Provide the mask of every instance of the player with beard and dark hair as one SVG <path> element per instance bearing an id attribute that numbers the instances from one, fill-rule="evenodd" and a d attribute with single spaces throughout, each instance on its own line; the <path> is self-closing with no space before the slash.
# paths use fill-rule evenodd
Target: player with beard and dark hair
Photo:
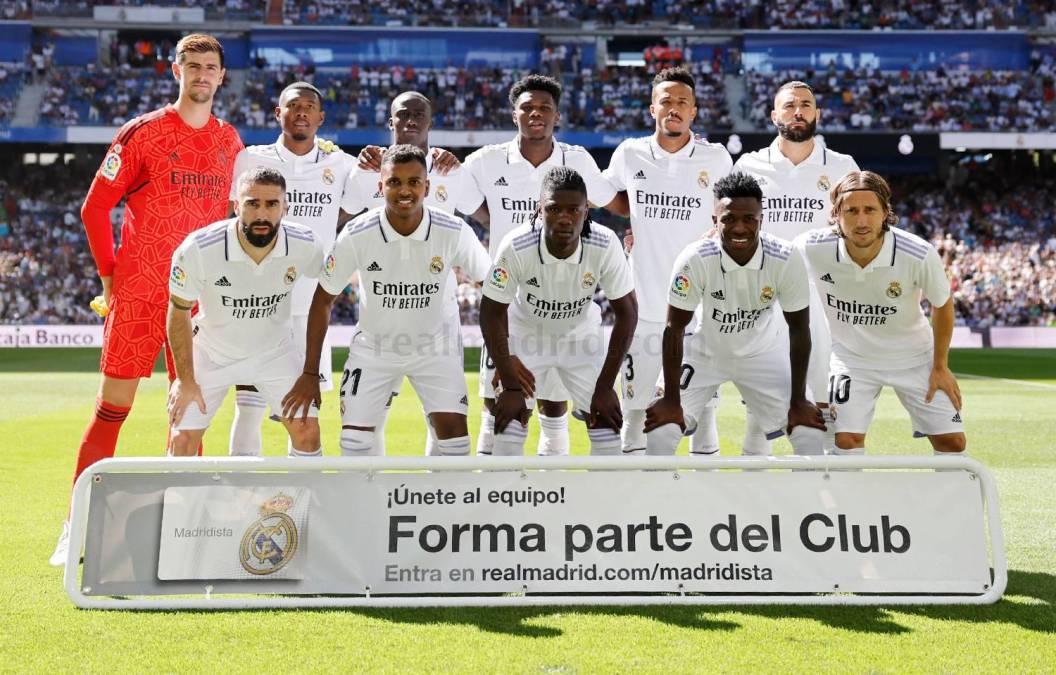
<path id="1" fill-rule="evenodd" d="M 194 455 L 205 432 L 231 386 L 250 383 L 274 412 L 282 410 L 282 398 L 302 373 L 303 358 L 293 334 L 292 299 L 295 281 L 302 276 L 317 277 L 323 261 L 323 247 L 309 228 L 282 220 L 287 211 L 287 184 L 280 171 L 260 166 L 245 173 L 238 179 L 234 218 L 217 222 L 189 236 L 174 253 L 169 281 L 170 303 L 167 320 L 167 338 L 173 352 L 176 374 L 168 399 L 169 419 L 172 430 L 171 455 L 180 456 Z M 318 410 L 311 407 L 303 419 L 281 418 L 290 436 L 290 456 L 321 456 Z M 201 310 L 193 319 L 189 312 L 197 302 Z"/>
<path id="2" fill-rule="evenodd" d="M 724 146 L 695 138 L 692 128 L 697 116 L 695 82 L 689 70 L 678 67 L 661 70 L 654 78 L 649 110 L 656 124 L 652 135 L 624 140 L 614 152 L 604 176 L 627 198 L 634 242 L 630 255 L 636 291 L 641 302 L 638 325 L 622 371 L 622 449 L 625 454 L 644 454 L 646 447 L 644 427 L 646 409 L 653 398 L 654 388 L 662 370 L 661 345 L 665 318 L 670 267 L 685 247 L 711 230 L 714 210 L 713 185 L 731 171 L 732 159 Z M 692 455 L 714 455 L 720 449 L 715 417 L 717 399 L 697 412 L 698 430 L 689 446 Z"/>
<path id="3" fill-rule="evenodd" d="M 829 190 L 846 174 L 859 169 L 853 157 L 828 149 L 816 136 L 817 126 L 822 114 L 810 85 L 801 81 L 789 81 L 780 86 L 776 92 L 771 118 L 778 132 L 777 138 L 766 148 L 741 155 L 733 169 L 755 176 L 763 191 L 764 230 L 790 242 L 805 231 L 828 225 L 830 207 Z M 833 424 L 834 412 L 827 403 L 829 359 L 831 340 L 816 293 L 811 293 L 811 326 L 812 348 L 808 383 L 814 399 L 825 415 L 828 429 L 825 450 L 834 449 Z M 749 408 L 744 447 L 744 454 L 771 454 L 771 447 Z"/>

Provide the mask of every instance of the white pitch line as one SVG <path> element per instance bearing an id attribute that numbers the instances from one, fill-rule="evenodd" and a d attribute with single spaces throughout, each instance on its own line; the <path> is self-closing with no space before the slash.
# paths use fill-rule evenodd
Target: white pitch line
<path id="1" fill-rule="evenodd" d="M 1025 380 L 995 377 L 976 374 L 954 373 L 957 378 L 962 379 L 972 379 L 996 381 L 1036 388 L 1052 391 L 1056 391 L 1056 385 L 1047 383 L 1033 382 Z"/>

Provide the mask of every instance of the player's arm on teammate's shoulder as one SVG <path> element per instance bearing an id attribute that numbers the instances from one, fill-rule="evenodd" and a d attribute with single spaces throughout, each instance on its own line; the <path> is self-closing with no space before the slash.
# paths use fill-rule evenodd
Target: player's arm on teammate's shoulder
<path id="1" fill-rule="evenodd" d="M 794 426 L 805 426 L 825 430 L 825 426 L 820 410 L 806 397 L 806 380 L 811 349 L 809 305 L 795 311 L 783 312 L 785 320 L 789 328 L 789 357 L 791 372 L 791 394 L 787 422 L 787 431 L 790 435 Z M 821 316 L 814 320 L 824 320 Z M 816 398 L 821 394 L 814 394 Z"/>
<path id="2" fill-rule="evenodd" d="M 498 382 L 494 411 L 496 434 L 504 431 L 509 423 L 516 420 L 527 426 L 530 413 L 525 401 L 534 394 L 534 376 L 515 355 L 510 354 L 508 328 L 508 304 L 484 295 L 480 307 L 480 323 L 486 349 L 495 364 Z"/>
<path id="3" fill-rule="evenodd" d="M 447 150 L 439 147 L 434 147 L 431 152 L 432 156 L 432 167 L 439 176 L 446 176 L 461 167 L 461 162 L 454 154 Z"/>
<path id="4" fill-rule="evenodd" d="M 664 388 L 663 396 L 652 403 L 647 409 L 644 430 L 649 432 L 667 424 L 676 424 L 684 431 L 686 427 L 680 397 L 680 381 L 683 356 L 683 339 L 686 329 L 693 317 L 694 312 L 669 305 L 667 318 L 662 339 L 662 361 Z"/>
<path id="5" fill-rule="evenodd" d="M 628 195 L 626 191 L 619 191 L 610 203 L 604 207 L 609 212 L 622 217 L 629 217 L 630 215 Z"/>
<path id="6" fill-rule="evenodd" d="M 380 172 L 382 156 L 385 149 L 376 145 L 366 145 L 360 152 L 357 157 L 358 163 L 358 168 L 365 171 Z"/>
<path id="7" fill-rule="evenodd" d="M 336 225 L 336 232 L 339 233 L 343 230 L 346 224 L 365 211 L 364 209 L 355 214 L 351 214 L 344 210 L 344 208 L 340 208 Z"/>
<path id="8" fill-rule="evenodd" d="M 932 368 L 929 377 L 929 387 L 925 402 L 931 404 L 936 391 L 940 390 L 947 394 L 956 410 L 960 411 L 962 407 L 962 398 L 956 378 L 950 369 L 948 363 L 948 356 L 955 320 L 954 302 L 952 294 L 941 307 L 932 307 L 932 325 L 934 345 L 934 351 Z"/>
<path id="9" fill-rule="evenodd" d="M 614 323 L 610 336 L 607 353 L 592 396 L 590 415 L 590 423 L 592 427 L 608 427 L 619 431 L 623 423 L 621 406 L 615 390 L 615 382 L 628 352 L 638 322 L 638 304 L 634 290 L 616 298 L 609 298 L 609 304 L 614 314 Z"/>

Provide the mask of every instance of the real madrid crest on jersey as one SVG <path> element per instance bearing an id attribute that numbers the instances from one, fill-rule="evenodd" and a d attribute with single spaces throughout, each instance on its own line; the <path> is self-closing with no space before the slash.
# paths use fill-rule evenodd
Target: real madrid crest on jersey
<path id="1" fill-rule="evenodd" d="M 590 272 L 584 272 L 582 280 L 582 288 L 587 289 L 594 287 L 596 284 L 596 278 L 594 274 Z"/>
<path id="2" fill-rule="evenodd" d="M 296 280 L 297 276 L 297 272 L 295 266 L 289 266 L 284 276 L 284 281 L 287 285 L 291 285 Z"/>
<path id="3" fill-rule="evenodd" d="M 429 267 L 430 272 L 434 274 L 440 274 L 444 268 L 444 264 L 440 256 L 434 256 L 431 260 Z"/>
<path id="4" fill-rule="evenodd" d="M 437 201 L 442 203 L 447 201 L 448 197 L 448 193 L 445 186 L 439 185 L 435 188 L 434 193 Z"/>
<path id="5" fill-rule="evenodd" d="M 823 175 L 818 178 L 817 186 L 820 191 L 827 192 L 829 191 L 831 186 L 829 177 L 827 175 Z"/>
<path id="6" fill-rule="evenodd" d="M 287 565 L 297 552 L 299 541 L 299 534 L 295 521 L 286 513 L 294 504 L 293 498 L 281 492 L 264 502 L 260 509 L 261 517 L 248 528 L 242 538 L 240 548 L 240 561 L 244 570 L 255 575 L 271 575 Z"/>
<path id="7" fill-rule="evenodd" d="M 706 189 L 710 184 L 710 178 L 708 172 L 705 170 L 701 170 L 698 175 L 697 180 L 698 184 L 702 189 Z"/>
<path id="8" fill-rule="evenodd" d="M 892 281 L 886 290 L 886 294 L 890 299 L 895 299 L 901 296 L 902 292 L 901 286 L 898 281 Z"/>
<path id="9" fill-rule="evenodd" d="M 333 171 L 328 167 L 323 169 L 322 175 L 322 179 L 324 183 L 328 185 L 332 185 L 335 181 L 335 177 Z"/>
<path id="10" fill-rule="evenodd" d="M 772 287 L 768 286 L 764 286 L 761 291 L 760 295 L 760 299 L 764 302 L 770 302 L 774 297 L 774 291 Z"/>

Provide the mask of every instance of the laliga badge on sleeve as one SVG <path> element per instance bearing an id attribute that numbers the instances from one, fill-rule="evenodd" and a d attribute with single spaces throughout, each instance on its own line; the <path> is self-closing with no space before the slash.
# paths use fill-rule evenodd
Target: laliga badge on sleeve
<path id="1" fill-rule="evenodd" d="M 116 178 L 121 168 L 122 161 L 117 148 L 113 150 L 104 159 L 102 166 L 99 173 L 105 178 L 112 181 Z"/>

